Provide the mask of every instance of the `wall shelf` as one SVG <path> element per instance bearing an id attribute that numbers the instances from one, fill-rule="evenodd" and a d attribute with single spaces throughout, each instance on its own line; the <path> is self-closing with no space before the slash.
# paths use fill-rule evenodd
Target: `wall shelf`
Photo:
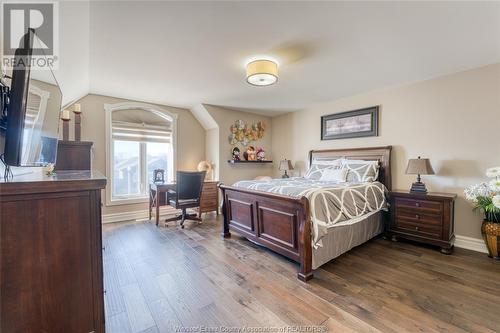
<path id="1" fill-rule="evenodd" d="M 240 161 L 232 160 L 231 160 L 226 161 L 230 164 L 260 164 L 273 163 L 273 161 L 272 160 L 256 161 L 238 160 Z"/>

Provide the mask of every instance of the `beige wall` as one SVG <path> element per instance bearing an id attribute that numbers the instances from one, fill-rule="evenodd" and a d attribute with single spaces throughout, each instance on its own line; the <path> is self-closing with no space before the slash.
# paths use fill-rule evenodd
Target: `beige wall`
<path id="1" fill-rule="evenodd" d="M 500 64 L 495 64 L 426 81 L 342 99 L 335 102 L 272 118 L 272 130 L 273 157 L 288 156 L 297 167 L 294 174 L 303 174 L 306 166 L 308 150 L 315 149 L 361 147 L 387 145 L 394 145 L 392 164 L 394 189 L 408 189 L 416 177 L 404 174 L 408 158 L 414 158 L 419 155 L 429 158 L 436 172 L 435 176 L 422 176 L 430 191 L 452 192 L 458 194 L 456 209 L 455 231 L 457 235 L 480 238 L 481 215 L 472 212 L 470 204 L 463 197 L 463 187 L 485 180 L 485 168 L 500 165 L 500 142 L 499 138 L 500 102 Z M 379 137 L 324 141 L 320 141 L 320 116 L 365 107 L 380 105 Z"/>
<path id="2" fill-rule="evenodd" d="M 93 169 L 94 169 L 106 174 L 105 113 L 104 108 L 104 104 L 109 104 L 126 102 L 127 100 L 98 95 L 88 95 L 79 101 L 82 106 L 82 141 L 94 141 L 93 150 Z M 195 170 L 199 161 L 203 160 L 205 156 L 205 131 L 199 123 L 188 110 L 161 105 L 157 105 L 161 108 L 173 113 L 178 114 L 177 129 L 177 166 L 178 170 Z M 110 206 L 103 207 L 103 214 L 121 213 L 144 210 L 148 208 L 148 203 L 137 204 Z M 73 139 L 73 131 L 71 128 L 70 133 L 70 139 Z M 105 202 L 105 194 L 104 192 L 102 201 Z M 74 124 L 73 117 L 71 124 Z"/>
<path id="3" fill-rule="evenodd" d="M 218 180 L 220 179 L 219 156 L 220 156 L 219 137 L 219 128 L 213 128 L 206 130 L 205 143 L 205 148 L 206 160 L 212 164 L 213 172 L 213 179 Z"/>
<path id="4" fill-rule="evenodd" d="M 233 165 L 226 162 L 233 157 L 231 153 L 234 146 L 229 143 L 228 138 L 230 131 L 230 127 L 235 121 L 240 119 L 246 122 L 251 123 L 258 121 L 264 121 L 267 127 L 263 138 L 249 144 L 255 147 L 263 147 L 267 152 L 266 158 L 273 159 L 272 153 L 272 140 L 271 135 L 272 129 L 271 122 L 271 118 L 251 113 L 232 110 L 210 105 L 205 105 L 206 109 L 218 125 L 219 146 L 218 161 L 215 166 L 218 170 L 219 176 L 219 180 L 225 184 L 232 184 L 239 180 L 252 179 L 258 176 L 271 176 L 275 165 L 271 164 L 245 165 L 243 164 Z M 238 146 L 242 152 L 246 149 L 240 144 Z"/>

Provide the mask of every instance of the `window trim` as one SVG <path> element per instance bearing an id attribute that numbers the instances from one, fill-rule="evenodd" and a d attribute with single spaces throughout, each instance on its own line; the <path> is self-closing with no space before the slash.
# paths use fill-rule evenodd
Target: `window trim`
<path id="1" fill-rule="evenodd" d="M 172 152 L 173 164 L 172 175 L 174 178 L 177 168 L 177 123 L 178 115 L 158 106 L 144 103 L 134 102 L 123 102 L 125 103 L 104 104 L 106 134 L 106 173 L 108 180 L 105 191 L 106 201 L 106 206 L 122 205 L 148 202 L 149 200 L 148 196 L 144 197 L 131 198 L 127 199 L 112 199 L 112 193 L 113 171 L 113 158 L 112 121 L 112 114 L 114 111 L 129 110 L 136 110 L 138 109 L 150 112 L 156 115 L 172 122 Z"/>

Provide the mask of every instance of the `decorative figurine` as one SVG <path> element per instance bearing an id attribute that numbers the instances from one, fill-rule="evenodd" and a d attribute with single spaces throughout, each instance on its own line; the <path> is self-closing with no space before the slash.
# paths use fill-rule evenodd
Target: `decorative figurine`
<path id="1" fill-rule="evenodd" d="M 232 159 L 235 161 L 240 161 L 240 156 L 241 152 L 239 148 L 238 147 L 234 147 L 232 150 Z"/>
<path id="2" fill-rule="evenodd" d="M 252 146 L 248 146 L 244 154 L 244 158 L 248 161 L 255 161 L 256 159 L 256 155 L 255 148 Z"/>
<path id="3" fill-rule="evenodd" d="M 155 169 L 153 173 L 154 184 L 155 183 L 164 183 L 164 175 L 165 171 L 162 169 Z"/>
<path id="4" fill-rule="evenodd" d="M 265 159 L 265 151 L 262 147 L 258 147 L 257 149 L 256 156 L 257 160 L 260 161 L 264 161 Z"/>

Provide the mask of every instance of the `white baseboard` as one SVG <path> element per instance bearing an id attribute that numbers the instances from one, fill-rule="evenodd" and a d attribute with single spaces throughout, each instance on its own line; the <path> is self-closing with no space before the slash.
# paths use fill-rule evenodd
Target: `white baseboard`
<path id="1" fill-rule="evenodd" d="M 454 245 L 457 247 L 483 253 L 488 253 L 488 251 L 483 239 L 480 239 L 464 236 L 455 235 L 455 241 Z"/>
<path id="2" fill-rule="evenodd" d="M 102 223 L 112 223 L 129 221 L 140 220 L 144 220 L 149 218 L 149 214 L 148 210 L 142 210 L 138 211 L 133 211 L 116 213 L 108 214 L 102 214 Z M 178 210 L 170 207 L 161 207 L 160 210 L 160 215 L 166 215 L 177 214 Z"/>

